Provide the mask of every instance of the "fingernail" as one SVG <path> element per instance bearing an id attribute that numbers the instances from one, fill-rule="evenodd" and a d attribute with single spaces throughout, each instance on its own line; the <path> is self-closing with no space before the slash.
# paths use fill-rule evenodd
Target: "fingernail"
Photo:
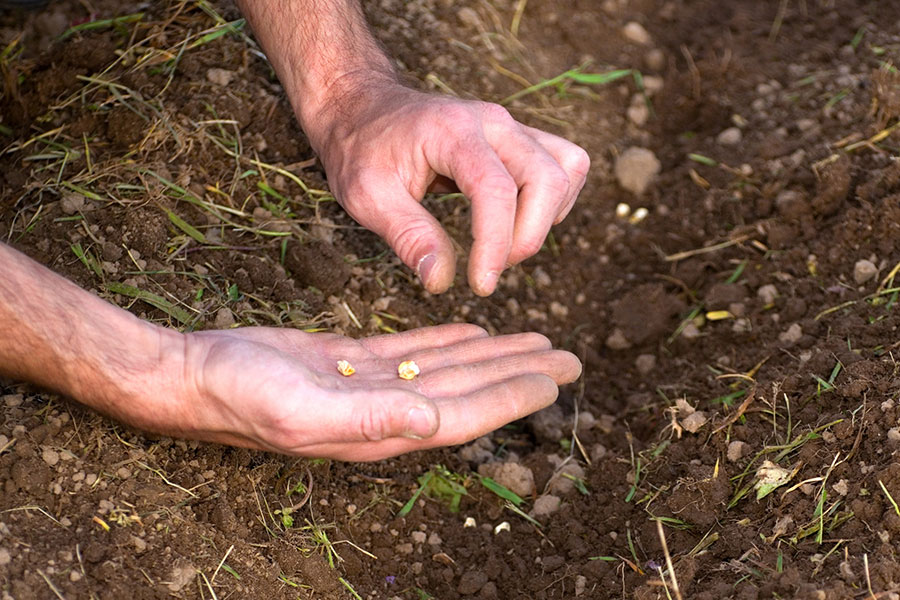
<path id="1" fill-rule="evenodd" d="M 416 269 L 419 277 L 423 284 L 427 284 L 430 278 L 431 273 L 437 261 L 437 258 L 435 254 L 429 254 L 421 258 Z"/>
<path id="2" fill-rule="evenodd" d="M 480 282 L 479 291 L 487 295 L 493 292 L 501 272 L 495 271 L 488 271 Z"/>
<path id="3" fill-rule="evenodd" d="M 411 408 L 407 417 L 406 430 L 403 435 L 407 438 L 412 439 L 421 439 L 432 436 L 434 432 L 434 425 L 431 412 L 424 408 L 420 407 Z"/>

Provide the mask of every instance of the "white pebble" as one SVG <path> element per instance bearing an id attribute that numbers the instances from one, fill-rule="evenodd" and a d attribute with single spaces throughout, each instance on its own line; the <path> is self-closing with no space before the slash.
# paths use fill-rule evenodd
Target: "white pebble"
<path id="1" fill-rule="evenodd" d="M 650 34 L 641 24 L 635 21 L 631 21 L 622 28 L 622 35 L 628 40 L 641 45 L 649 45 L 652 41 Z"/>
<path id="2" fill-rule="evenodd" d="M 857 285 L 861 285 L 869 281 L 877 274 L 878 270 L 877 266 L 872 261 L 865 259 L 855 262 L 853 276 Z"/>
<path id="3" fill-rule="evenodd" d="M 620 186 L 627 191 L 639 196 L 653 183 L 661 168 L 661 163 L 652 151 L 645 148 L 633 146 L 625 150 L 617 159 L 615 165 L 615 175 Z"/>
<path id="4" fill-rule="evenodd" d="M 731 146 L 739 144 L 742 140 L 742 131 L 737 127 L 729 127 L 718 134 L 717 141 L 720 145 Z"/>

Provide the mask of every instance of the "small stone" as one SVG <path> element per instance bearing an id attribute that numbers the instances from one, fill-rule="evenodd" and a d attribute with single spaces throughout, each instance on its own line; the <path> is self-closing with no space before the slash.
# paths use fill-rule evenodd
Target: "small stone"
<path id="1" fill-rule="evenodd" d="M 587 578 L 583 575 L 578 575 L 575 579 L 574 594 L 576 597 L 581 596 L 585 592 L 587 585 Z"/>
<path id="2" fill-rule="evenodd" d="M 643 127 L 649 119 L 650 115 L 649 109 L 644 102 L 633 104 L 626 109 L 626 114 L 629 120 L 638 127 Z"/>
<path id="3" fill-rule="evenodd" d="M 666 65 L 666 60 L 665 53 L 660 49 L 654 48 L 645 53 L 644 60 L 645 64 L 650 71 L 662 71 Z"/>
<path id="4" fill-rule="evenodd" d="M 788 344 L 793 344 L 800 340 L 803 334 L 801 326 L 797 323 L 794 323 L 784 332 L 779 335 L 779 341 Z"/>
<path id="5" fill-rule="evenodd" d="M 143 539 L 137 536 L 131 536 L 131 541 L 135 549 L 136 553 L 140 554 L 144 552 L 148 548 L 147 542 Z"/>
<path id="6" fill-rule="evenodd" d="M 74 569 L 70 571 L 69 576 L 70 581 L 74 583 L 80 581 L 82 578 L 82 574 L 78 571 Z"/>
<path id="7" fill-rule="evenodd" d="M 412 543 L 402 543 L 395 546 L 395 550 L 398 554 L 402 554 L 407 555 L 412 554 L 414 550 Z"/>
<path id="8" fill-rule="evenodd" d="M 72 215 L 82 210 L 86 201 L 82 195 L 75 193 L 64 193 L 60 202 L 61 211 L 68 215 Z"/>
<path id="9" fill-rule="evenodd" d="M 468 571 L 463 574 L 457 587 L 457 593 L 465 595 L 470 595 L 478 593 L 489 581 L 488 575 L 482 571 L 476 570 Z"/>
<path id="10" fill-rule="evenodd" d="M 622 29 L 622 35 L 628 40 L 637 44 L 644 45 L 651 45 L 652 39 L 648 31 L 639 23 L 635 21 L 630 21 Z"/>
<path id="11" fill-rule="evenodd" d="M 443 542 L 442 538 L 435 532 L 432 532 L 427 539 L 427 543 L 432 546 L 440 546 Z"/>
<path id="12" fill-rule="evenodd" d="M 179 592 L 192 582 L 197 573 L 197 569 L 190 563 L 183 562 L 174 567 L 169 577 L 169 581 L 167 587 L 171 592 L 175 593 Z"/>
<path id="13" fill-rule="evenodd" d="M 561 303 L 556 301 L 552 301 L 549 307 L 549 311 L 551 315 L 559 319 L 563 319 L 568 316 L 569 310 L 566 306 Z"/>
<path id="14" fill-rule="evenodd" d="M 778 296 L 778 288 L 769 283 L 756 290 L 756 294 L 759 299 L 763 301 L 763 304 L 772 304 Z"/>
<path id="15" fill-rule="evenodd" d="M 704 411 L 697 411 L 681 420 L 681 426 L 687 431 L 691 433 L 695 433 L 701 429 L 708 421 L 708 419 Z"/>
<path id="16" fill-rule="evenodd" d="M 846 496 L 849 492 L 849 488 L 848 483 L 846 479 L 841 479 L 836 483 L 832 487 L 835 492 L 841 496 Z"/>
<path id="17" fill-rule="evenodd" d="M 427 539 L 427 533 L 420 531 L 415 531 L 411 533 L 410 537 L 414 543 L 419 544 L 423 544 Z"/>
<path id="18" fill-rule="evenodd" d="M 590 457 L 593 462 L 597 462 L 604 458 L 608 452 L 607 448 L 601 443 L 597 443 L 592 446 L 590 453 Z"/>
<path id="19" fill-rule="evenodd" d="M 553 494 L 562 496 L 571 493 L 575 488 L 575 479 L 584 479 L 585 475 L 583 467 L 575 461 L 569 461 L 559 468 L 551 480 L 548 485 L 548 491 Z"/>
<path id="20" fill-rule="evenodd" d="M 45 447 L 42 452 L 42 458 L 46 464 L 52 467 L 58 463 L 60 459 L 59 453 L 51 448 Z"/>
<path id="21" fill-rule="evenodd" d="M 735 320 L 732 326 L 732 331 L 739 334 L 744 333 L 751 331 L 752 327 L 750 319 L 746 318 L 739 318 Z"/>
<path id="22" fill-rule="evenodd" d="M 817 121 L 814 119 L 805 118 L 797 121 L 796 126 L 801 132 L 805 132 L 810 130 L 817 125 Z"/>
<path id="23" fill-rule="evenodd" d="M 545 494 L 538 497 L 535 501 L 531 511 L 530 510 L 530 515 L 538 518 L 548 516 L 558 511 L 561 504 L 561 498 L 551 494 Z"/>
<path id="24" fill-rule="evenodd" d="M 491 463 L 480 465 L 478 469 L 478 473 L 483 476 L 489 477 L 499 484 L 505 487 L 516 494 L 522 497 L 526 497 L 532 495 L 535 490 L 535 486 L 534 475 L 531 469 L 520 464 L 511 462 L 504 463 Z"/>
<path id="25" fill-rule="evenodd" d="M 887 433 L 887 438 L 890 442 L 895 443 L 900 442 L 900 428 L 895 427 L 889 429 Z"/>
<path id="26" fill-rule="evenodd" d="M 216 313 L 214 323 L 214 327 L 217 329 L 227 329 L 233 326 L 235 322 L 233 313 L 228 307 L 221 307 Z"/>
<path id="27" fill-rule="evenodd" d="M 890 398 L 881 403 L 880 407 L 882 412 L 886 412 L 894 408 L 895 404 L 894 399 Z M 0 448 L 4 445 L 2 439 L 0 439 Z M 4 436 L 0 436 L 1 438 Z"/>
<path id="28" fill-rule="evenodd" d="M 635 361 L 635 367 L 641 375 L 646 376 L 655 369 L 657 361 L 656 355 L 651 354 L 640 354 Z"/>
<path id="29" fill-rule="evenodd" d="M 128 468 L 123 466 L 123 467 L 119 468 L 116 472 L 117 477 L 121 479 L 127 479 L 131 477 L 131 472 Z"/>
<path id="30" fill-rule="evenodd" d="M 539 288 L 548 288 L 552 286 L 552 280 L 551 278 L 542 267 L 538 266 L 533 271 L 531 275 L 534 281 L 535 285 Z"/>
<path id="31" fill-rule="evenodd" d="M 607 337 L 605 344 L 610 350 L 622 350 L 630 348 L 631 344 L 627 339 L 621 329 L 617 328 Z"/>
<path id="32" fill-rule="evenodd" d="M 10 564 L 11 560 L 11 555 L 9 551 L 5 548 L 0 548 L 0 567 Z"/>
<path id="33" fill-rule="evenodd" d="M 743 457 L 747 444 L 742 441 L 736 440 L 729 443 L 727 450 L 727 459 L 732 462 L 736 462 Z"/>
<path id="34" fill-rule="evenodd" d="M 206 74 L 206 77 L 209 82 L 224 87 L 228 86 L 236 75 L 233 71 L 215 67 L 209 69 Z"/>
<path id="35" fill-rule="evenodd" d="M 650 98 L 663 89 L 665 81 L 663 77 L 652 75 L 648 75 L 643 78 L 644 90 L 645 94 Z"/>
<path id="36" fill-rule="evenodd" d="M 14 408 L 20 406 L 23 402 L 23 394 L 10 394 L 2 396 L 2 399 L 7 408 Z"/>
<path id="37" fill-rule="evenodd" d="M 721 145 L 730 146 L 734 146 L 738 144 L 742 141 L 742 131 L 737 127 L 729 127 L 718 134 L 716 141 Z"/>
<path id="38" fill-rule="evenodd" d="M 554 403 L 548 407 L 539 411 L 528 417 L 528 422 L 535 436 L 541 441 L 558 442 L 571 428 L 571 423 L 565 416 L 559 404 Z"/>
<path id="39" fill-rule="evenodd" d="M 855 262 L 853 276 L 857 285 L 861 285 L 872 279 L 877 274 L 878 270 L 875 264 L 874 264 L 869 260 L 863 259 Z"/>
<path id="40" fill-rule="evenodd" d="M 701 333 L 698 327 L 692 322 L 686 325 L 683 329 L 681 333 L 681 337 L 690 340 L 700 337 Z"/>
<path id="41" fill-rule="evenodd" d="M 620 186 L 624 189 L 638 196 L 644 193 L 654 180 L 661 169 L 661 163 L 650 149 L 633 146 L 625 150 L 617 159 L 615 165 L 615 175 Z"/>

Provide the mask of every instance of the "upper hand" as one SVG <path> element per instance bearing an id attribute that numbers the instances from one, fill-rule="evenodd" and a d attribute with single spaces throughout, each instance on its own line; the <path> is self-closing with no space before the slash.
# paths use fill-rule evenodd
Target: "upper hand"
<path id="1" fill-rule="evenodd" d="M 556 399 L 559 384 L 573 381 L 580 374 L 580 363 L 571 353 L 551 349 L 549 341 L 536 333 L 490 337 L 478 326 L 455 324 L 357 340 L 332 334 L 311 334 L 289 329 L 249 328 L 194 333 L 184 336 L 184 388 L 178 417 L 168 417 L 170 424 L 139 424 L 193 438 L 290 454 L 356 460 L 374 460 L 414 450 L 463 443 L 546 406 Z M 415 360 L 422 373 L 411 382 L 398 378 L 397 365 L 403 360 Z M 335 366 L 339 359 L 348 360 L 357 370 L 350 378 L 340 375 Z"/>
<path id="2" fill-rule="evenodd" d="M 539 251 L 550 228 L 566 216 L 584 184 L 590 162 L 585 150 L 559 137 L 518 123 L 499 105 L 420 93 L 391 82 L 380 81 L 347 90 L 332 102 L 330 116 L 321 117 L 321 124 L 304 124 L 324 164 L 333 193 L 353 218 L 385 239 L 405 264 L 417 272 L 429 292 L 443 292 L 454 282 L 455 256 L 450 239 L 436 219 L 419 204 L 431 185 L 450 179 L 471 201 L 473 243 L 468 265 L 468 281 L 478 295 L 493 293 L 500 272 Z"/>

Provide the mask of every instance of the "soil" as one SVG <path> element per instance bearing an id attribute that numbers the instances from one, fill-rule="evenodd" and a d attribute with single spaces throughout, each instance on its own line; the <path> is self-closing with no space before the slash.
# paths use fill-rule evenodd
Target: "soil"
<path id="1" fill-rule="evenodd" d="M 40 13 L 7 12 L 0 17 L 3 87 L 0 103 L 0 233 L 2 239 L 83 286 L 147 319 L 189 329 L 251 325 L 321 328 L 356 336 L 455 321 L 472 321 L 495 333 L 537 330 L 584 359 L 584 378 L 562 391 L 556 406 L 468 445 L 366 464 L 306 460 L 144 435 L 18 381 L 0 381 L 0 598 L 13 598 L 612 598 L 899 598 L 900 412 L 895 267 L 900 259 L 900 74 L 900 5 L 892 2 L 652 0 L 529 0 L 384 0 L 366 5 L 375 30 L 414 86 L 496 101 L 583 63 L 589 72 L 636 68 L 643 76 L 590 87 L 571 82 L 520 97 L 508 105 L 514 117 L 573 139 L 590 151 L 594 167 L 579 203 L 538 255 L 504 274 L 497 294 L 477 299 L 462 279 L 444 296 L 428 295 L 378 238 L 355 225 L 327 194 L 325 180 L 268 65 L 243 31 L 202 39 L 220 21 L 240 18 L 233 6 L 197 2 L 59 2 Z M 639 198 L 617 184 L 615 161 L 634 146 L 653 151 L 660 169 Z M 466 201 L 432 196 L 426 202 L 459 243 L 463 263 L 469 222 Z M 526 490 L 520 514 L 479 482 L 479 469 Z M 402 511 L 427 475 L 463 486 L 454 508 L 433 484 Z M 123 293 L 120 283 L 154 293 L 169 303 L 166 311 Z M 70 26 L 139 12 L 144 16 L 58 36 Z M 617 217 L 618 204 L 649 209 L 644 220 Z M 196 198 L 222 207 L 204 210 Z"/>

